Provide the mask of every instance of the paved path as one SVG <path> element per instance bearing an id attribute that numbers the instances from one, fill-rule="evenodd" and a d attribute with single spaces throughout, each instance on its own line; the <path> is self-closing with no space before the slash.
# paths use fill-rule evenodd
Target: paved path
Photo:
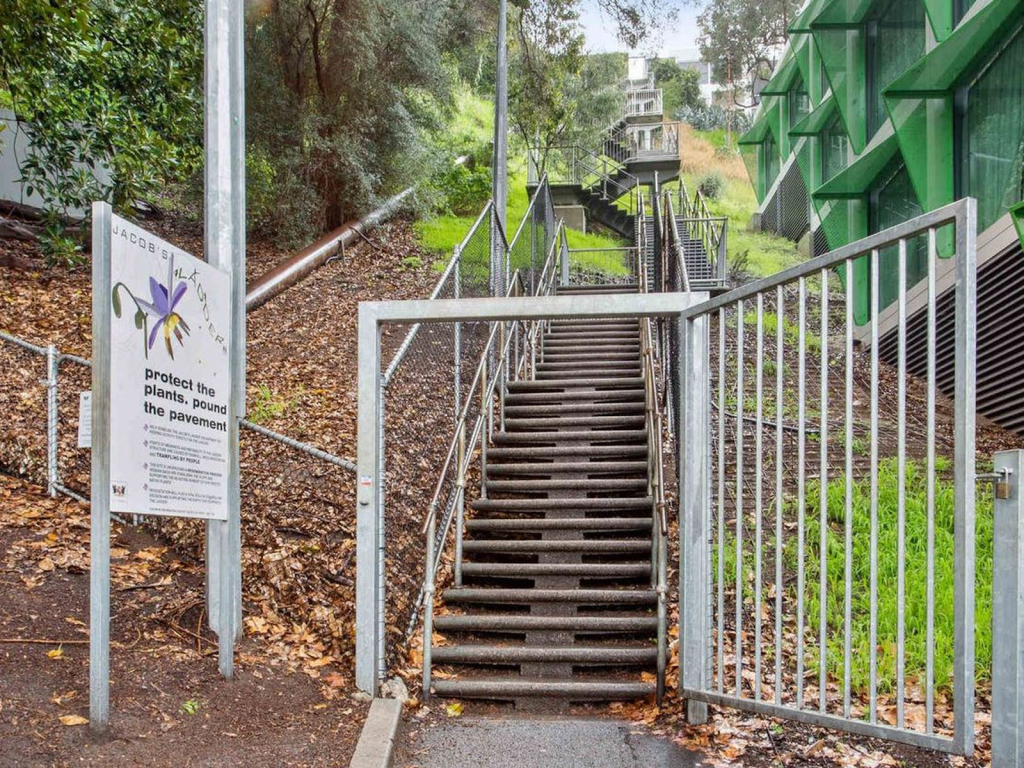
<path id="1" fill-rule="evenodd" d="M 626 722 L 601 719 L 488 719 L 467 717 L 435 724 L 405 722 L 393 766 L 397 768 L 466 768 L 480 766 L 491 768 L 649 768 L 698 768 L 702 765 L 695 754 L 685 751 L 669 740 L 651 735 Z"/>

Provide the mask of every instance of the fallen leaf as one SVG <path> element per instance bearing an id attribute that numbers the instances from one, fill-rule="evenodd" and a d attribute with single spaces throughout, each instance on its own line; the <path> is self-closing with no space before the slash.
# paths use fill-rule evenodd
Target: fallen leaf
<path id="1" fill-rule="evenodd" d="M 88 719 L 79 715 L 64 715 L 59 718 L 61 723 L 66 726 L 79 726 L 88 724 Z"/>
<path id="2" fill-rule="evenodd" d="M 446 713 L 448 717 L 459 717 L 463 712 L 463 706 L 461 702 L 452 702 L 446 706 Z"/>
<path id="3" fill-rule="evenodd" d="M 52 659 L 57 659 L 62 658 L 63 654 L 62 646 L 47 652 L 47 656 Z"/>

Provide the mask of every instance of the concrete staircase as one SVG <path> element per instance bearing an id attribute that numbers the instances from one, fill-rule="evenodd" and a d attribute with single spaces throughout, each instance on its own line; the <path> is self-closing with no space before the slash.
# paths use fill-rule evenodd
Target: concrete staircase
<path id="1" fill-rule="evenodd" d="M 510 383 L 505 402 L 505 428 L 495 434 L 484 466 L 486 496 L 472 504 L 476 514 L 466 522 L 460 584 L 442 593 L 444 608 L 434 617 L 434 631 L 445 639 L 432 645 L 433 686 L 436 696 L 516 702 L 517 708 L 562 708 L 573 702 L 632 699 L 656 693 L 658 597 L 652 585 L 652 540 L 653 508 L 648 476 L 648 442 L 638 320 L 604 322 L 576 319 L 552 322 L 544 337 L 535 379 Z M 560 287 L 558 294 L 628 292 L 637 286 Z"/>

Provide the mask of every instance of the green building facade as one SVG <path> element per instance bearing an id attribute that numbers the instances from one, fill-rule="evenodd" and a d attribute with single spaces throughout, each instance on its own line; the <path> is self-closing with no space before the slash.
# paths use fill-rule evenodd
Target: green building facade
<path id="1" fill-rule="evenodd" d="M 770 82 L 763 88 L 761 105 L 752 127 L 739 141 L 761 208 L 760 225 L 795 239 L 809 232 L 812 253 L 822 253 L 968 195 L 978 199 L 978 232 L 1014 221 L 1024 243 L 1024 2 L 1020 0 L 809 0 L 790 28 L 790 42 Z M 868 303 L 866 262 L 855 271 L 858 322 L 865 322 Z M 895 299 L 895 264 L 890 275 L 879 275 L 882 307 Z M 924 252 L 911 247 L 908 283 L 924 275 Z M 940 256 L 949 254 L 940 239 Z"/>

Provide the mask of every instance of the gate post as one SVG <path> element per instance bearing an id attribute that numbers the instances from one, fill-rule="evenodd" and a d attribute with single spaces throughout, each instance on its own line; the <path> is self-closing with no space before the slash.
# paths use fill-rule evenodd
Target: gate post
<path id="1" fill-rule="evenodd" d="M 1024 467 L 1024 450 L 998 452 L 993 460 L 996 475 L 1007 473 L 1008 493 L 997 493 L 994 508 L 993 592 L 992 681 L 992 768 L 1019 768 L 1024 765 L 1024 498 L 1020 485 Z"/>
<path id="2" fill-rule="evenodd" d="M 708 544 L 709 528 L 708 462 L 709 416 L 708 319 L 702 316 L 696 319 L 679 318 L 679 341 L 680 359 L 678 388 L 678 442 L 680 502 L 680 608 L 679 612 L 680 664 L 680 689 L 685 700 L 687 691 L 704 690 L 708 675 L 707 652 L 709 617 L 708 588 L 710 568 Z M 704 724 L 708 719 L 707 703 L 687 700 L 686 718 L 690 724 Z"/>
<path id="3" fill-rule="evenodd" d="M 382 637 L 378 616 L 378 596 L 383 585 L 379 540 L 383 510 L 377 487 L 380 482 L 378 458 L 381 446 L 379 427 L 381 388 L 379 329 L 378 317 L 374 306 L 360 303 L 358 313 L 358 396 L 357 475 L 356 626 L 356 684 L 359 689 L 374 696 L 377 692 L 379 664 L 383 661 L 380 644 Z"/>

